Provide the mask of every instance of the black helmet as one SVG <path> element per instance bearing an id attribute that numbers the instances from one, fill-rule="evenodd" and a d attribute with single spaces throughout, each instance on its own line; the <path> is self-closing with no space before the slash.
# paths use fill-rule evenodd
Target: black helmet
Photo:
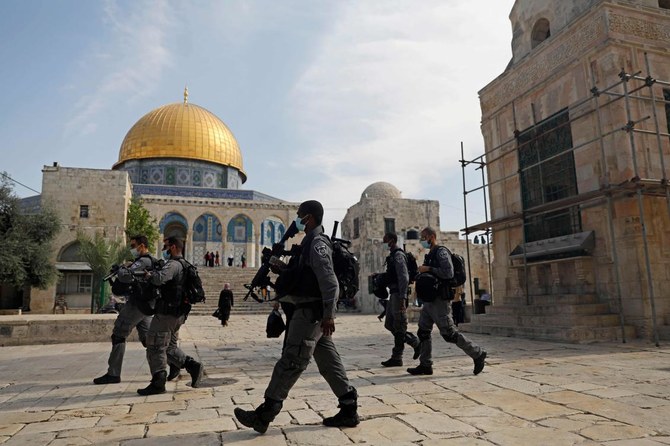
<path id="1" fill-rule="evenodd" d="M 436 299 L 439 294 L 440 281 L 437 277 L 432 274 L 428 273 L 421 273 L 417 275 L 415 283 L 415 288 L 417 297 L 423 301 L 430 302 Z"/>

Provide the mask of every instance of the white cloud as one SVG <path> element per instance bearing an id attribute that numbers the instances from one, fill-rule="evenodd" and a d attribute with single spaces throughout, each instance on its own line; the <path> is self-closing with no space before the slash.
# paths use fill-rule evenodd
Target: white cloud
<path id="1" fill-rule="evenodd" d="M 465 141 L 470 156 L 481 153 L 483 145 L 479 128 L 480 112 L 477 91 L 502 72 L 511 54 L 509 47 L 511 32 L 506 17 L 514 1 L 499 1 L 475 2 L 432 0 L 419 1 L 344 2 L 331 33 L 323 38 L 316 58 L 296 83 L 292 92 L 293 113 L 312 152 L 302 155 L 323 178 L 313 195 L 327 197 L 331 208 L 344 208 L 357 202 L 363 189 L 374 181 L 388 181 L 398 187 L 406 198 L 424 198 L 427 191 L 443 188 L 447 176 L 447 191 L 441 189 L 439 195 L 453 193 L 462 198 L 460 165 L 460 141 Z"/>
<path id="2" fill-rule="evenodd" d="M 172 8 L 167 0 L 152 0 L 131 2 L 129 8 L 124 9 L 118 8 L 115 1 L 109 0 L 104 3 L 104 13 L 103 22 L 109 35 L 101 45 L 94 44 L 92 52 L 79 64 L 85 75 L 99 80 L 75 102 L 73 115 L 65 125 L 65 136 L 81 136 L 94 132 L 102 110 L 111 106 L 123 97 L 131 101 L 146 94 L 161 78 L 164 70 L 172 64 L 172 58 L 165 39 L 175 24 L 172 15 Z"/>

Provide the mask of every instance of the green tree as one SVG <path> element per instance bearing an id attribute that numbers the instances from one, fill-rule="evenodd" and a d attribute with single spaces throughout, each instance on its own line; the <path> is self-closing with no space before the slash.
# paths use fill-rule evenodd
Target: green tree
<path id="1" fill-rule="evenodd" d="M 3 242 L 3 252 L 0 256 L 0 282 L 18 288 L 29 286 L 44 289 L 53 284 L 58 277 L 58 272 L 50 259 L 52 251 L 51 243 L 60 229 L 60 222 L 57 214 L 47 207 L 31 212 L 22 212 L 20 200 L 14 193 L 6 173 L 0 174 L 0 238 Z"/>
<path id="2" fill-rule="evenodd" d="M 89 265 L 93 274 L 91 311 L 94 312 L 96 305 L 98 309 L 103 306 L 109 296 L 109 292 L 102 278 L 107 275 L 113 265 L 118 264 L 131 257 L 129 250 L 121 240 L 112 240 L 105 238 L 101 232 L 96 232 L 93 238 L 80 231 L 77 234 L 77 240 L 80 245 L 80 253 Z"/>
<path id="3" fill-rule="evenodd" d="M 127 216 L 126 228 L 125 232 L 128 238 L 137 235 L 145 235 L 148 239 L 149 244 L 148 248 L 150 252 L 155 252 L 155 246 L 160 234 L 156 219 L 152 217 L 148 210 L 145 208 L 141 199 L 135 197 L 131 199 Z"/>

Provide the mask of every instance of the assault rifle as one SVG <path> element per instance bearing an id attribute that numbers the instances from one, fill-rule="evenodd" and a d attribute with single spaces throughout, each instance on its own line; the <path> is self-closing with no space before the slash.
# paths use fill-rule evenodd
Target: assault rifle
<path id="1" fill-rule="evenodd" d="M 248 291 L 243 300 L 247 301 L 250 296 L 259 303 L 263 302 L 256 292 L 257 289 L 261 289 L 271 285 L 274 289 L 274 283 L 272 283 L 269 274 L 273 265 L 277 266 L 282 263 L 280 257 L 286 255 L 291 255 L 293 251 L 285 251 L 284 246 L 286 241 L 294 236 L 299 232 L 295 222 L 292 222 L 282 238 L 278 243 L 273 244 L 271 249 L 266 247 L 263 249 L 261 257 L 261 265 L 252 280 L 250 284 L 243 284 Z"/>

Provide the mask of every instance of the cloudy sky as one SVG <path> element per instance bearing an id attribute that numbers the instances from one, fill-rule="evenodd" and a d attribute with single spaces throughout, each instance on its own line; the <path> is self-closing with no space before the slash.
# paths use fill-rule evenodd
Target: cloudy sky
<path id="1" fill-rule="evenodd" d="M 456 230 L 464 227 L 460 145 L 463 141 L 468 159 L 483 152 L 478 91 L 503 72 L 511 56 L 511 29 L 508 16 L 515 0 L 266 0 L 168 1 L 3 0 L 0 4 L 0 95 L 0 170 L 38 192 L 41 188 L 41 168 L 56 161 L 70 167 L 109 168 L 117 161 L 120 144 L 130 127 L 147 112 L 162 105 L 182 101 L 184 85 L 189 85 L 189 101 L 210 110 L 227 124 L 240 144 L 248 180 L 243 187 L 291 201 L 318 199 L 326 206 L 327 220 L 341 219 L 369 184 L 382 180 L 396 185 L 404 197 L 440 200 L 442 230 Z M 479 193 L 468 201 L 470 224 L 485 220 Z M 15 192 L 22 198 L 36 193 L 16 184 Z M 470 171 L 467 177 L 481 181 L 480 172 Z"/>

